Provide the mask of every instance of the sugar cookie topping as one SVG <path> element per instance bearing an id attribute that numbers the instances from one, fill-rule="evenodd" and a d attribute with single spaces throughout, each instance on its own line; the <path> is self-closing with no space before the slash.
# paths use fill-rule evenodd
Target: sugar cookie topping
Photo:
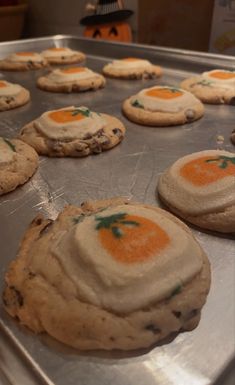
<path id="1" fill-rule="evenodd" d="M 221 70 L 213 70 L 208 72 L 204 72 L 201 76 L 201 80 L 196 83 L 198 84 L 210 87 L 219 87 L 235 90 L 235 71 Z"/>
<path id="2" fill-rule="evenodd" d="M 58 83 L 70 82 L 78 80 L 88 79 L 95 76 L 96 74 L 91 70 L 86 67 L 69 67 L 71 68 L 57 69 L 53 71 L 48 75 L 48 79 L 52 80 L 53 82 Z"/>
<path id="3" fill-rule="evenodd" d="M 235 156 L 230 156 L 220 155 L 218 156 L 208 156 L 200 157 L 196 159 L 192 160 L 184 165 L 180 170 L 180 174 L 186 179 L 192 183 L 197 186 L 204 186 L 226 177 L 231 176 L 235 177 Z"/>
<path id="4" fill-rule="evenodd" d="M 167 200 L 173 207 L 177 207 L 180 211 L 198 215 L 209 212 L 222 210 L 226 207 L 235 204 L 235 154 L 229 152 L 216 150 L 209 150 L 191 154 L 181 158 L 174 163 L 160 178 L 159 189 L 161 196 L 166 197 Z"/>
<path id="5" fill-rule="evenodd" d="M 106 68 L 112 68 L 117 70 L 138 69 L 147 68 L 152 66 L 152 64 L 147 60 L 136 58 L 131 57 L 127 57 L 119 60 L 115 60 L 107 65 Z"/>
<path id="6" fill-rule="evenodd" d="M 6 96 L 14 96 L 18 94 L 23 89 L 20 85 L 16 84 L 13 84 L 6 81 L 0 81 L 0 98 Z"/>
<path id="7" fill-rule="evenodd" d="M 42 54 L 45 58 L 50 58 L 54 57 L 58 58 L 63 57 L 68 57 L 73 56 L 76 52 L 70 49 L 71 48 L 63 47 L 51 47 L 46 50 L 42 51 L 41 55 Z"/>
<path id="8" fill-rule="evenodd" d="M 82 106 L 83 107 L 70 107 L 58 110 L 49 111 L 41 115 L 34 123 L 36 128 L 44 135 L 49 138 L 57 140 L 58 139 L 64 140 L 69 139 L 83 139 L 89 135 L 93 135 L 99 132 L 103 128 L 106 123 L 104 118 L 99 114 L 93 112 L 87 108 Z"/>
<path id="9" fill-rule="evenodd" d="M 209 75 L 210 77 L 223 80 L 228 80 L 233 79 L 234 81 L 235 77 L 235 72 L 224 71 L 220 71 L 216 70 L 217 71 L 212 71 Z"/>
<path id="10" fill-rule="evenodd" d="M 34 52 L 18 52 L 12 54 L 7 57 L 7 60 L 14 62 L 30 62 L 28 61 L 35 62 L 42 62 L 44 57 L 39 54 Z"/>
<path id="11" fill-rule="evenodd" d="M 151 88 L 142 90 L 138 94 L 131 97 L 130 101 L 133 107 L 147 109 L 145 110 L 153 111 L 172 112 L 172 113 L 181 111 L 188 108 L 192 108 L 195 104 L 200 103 L 196 97 L 190 93 L 184 90 L 175 87 L 161 86 L 156 86 Z"/>
<path id="12" fill-rule="evenodd" d="M 77 287 L 81 299 L 99 306 L 119 312 L 136 310 L 144 306 L 148 306 L 151 302 L 167 298 L 180 286 L 194 277 L 202 269 L 202 256 L 198 245 L 185 230 L 162 212 L 157 212 L 152 208 L 139 205 L 121 205 L 104 209 L 100 212 L 73 218 L 74 225 L 69 232 L 60 234 L 52 242 L 51 251 L 58 260 Z"/>

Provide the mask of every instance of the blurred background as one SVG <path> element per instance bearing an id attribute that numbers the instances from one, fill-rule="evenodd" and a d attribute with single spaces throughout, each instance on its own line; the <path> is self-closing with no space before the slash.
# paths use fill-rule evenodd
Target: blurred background
<path id="1" fill-rule="evenodd" d="M 125 9 L 133 10 L 133 15 L 127 21 L 131 28 L 133 42 L 170 47 L 194 50 L 215 52 L 223 54 L 235 54 L 235 0 L 126 0 L 117 3 L 122 3 Z M 85 27 L 80 24 L 80 19 L 95 12 L 93 8 L 97 3 L 96 1 L 74 0 L 0 0 L 0 41 L 12 39 L 61 34 L 83 35 Z"/>

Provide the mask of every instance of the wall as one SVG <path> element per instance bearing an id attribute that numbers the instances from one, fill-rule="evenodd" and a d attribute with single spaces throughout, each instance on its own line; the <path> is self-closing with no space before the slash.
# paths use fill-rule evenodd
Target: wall
<path id="1" fill-rule="evenodd" d="M 141 43 L 158 45 L 196 50 L 208 50 L 213 9 L 214 0 L 144 0 L 146 1 L 139 0 L 139 17 L 138 21 L 139 27 L 138 39 Z"/>
<path id="2" fill-rule="evenodd" d="M 29 0 L 29 4 L 30 6 L 26 25 L 25 34 L 28 36 L 43 36 L 57 34 L 70 34 L 81 35 L 83 31 L 83 27 L 79 25 L 79 20 L 86 15 L 85 6 L 87 2 L 94 3 L 96 1 L 76 0 Z M 137 8 L 138 0 L 124 0 L 125 8 L 134 10 L 135 14 L 130 19 L 130 23 L 134 32 L 134 36 L 136 35 L 137 25 Z"/>

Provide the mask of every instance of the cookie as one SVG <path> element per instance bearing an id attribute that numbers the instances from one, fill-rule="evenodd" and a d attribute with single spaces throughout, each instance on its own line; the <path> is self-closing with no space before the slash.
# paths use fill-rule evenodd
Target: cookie
<path id="1" fill-rule="evenodd" d="M 180 86 L 184 89 L 189 91 L 199 98 L 202 102 L 212 104 L 230 104 L 235 105 L 235 72 L 233 71 L 218 69 L 203 73 L 199 76 L 192 77 L 183 81 Z"/>
<path id="2" fill-rule="evenodd" d="M 85 54 L 79 51 L 75 51 L 69 48 L 65 47 L 53 47 L 45 50 L 41 52 L 41 54 L 49 63 L 53 65 L 56 64 L 70 64 L 79 63 L 85 60 L 86 58 Z"/>
<path id="3" fill-rule="evenodd" d="M 0 196 L 15 189 L 20 185 L 24 184 L 34 173 L 38 166 L 38 156 L 34 149 L 27 144 L 17 139 L 8 139 L 0 137 Z"/>
<path id="4" fill-rule="evenodd" d="M 103 71 L 104 75 L 112 78 L 125 79 L 151 79 L 162 76 L 162 71 L 161 67 L 154 65 L 147 60 L 140 59 L 136 58 L 125 58 L 120 60 L 115 60 L 108 64 L 104 66 Z"/>
<path id="5" fill-rule="evenodd" d="M 178 160 L 165 171 L 160 178 L 158 185 L 158 190 L 160 197 L 170 210 L 184 219 L 202 228 L 216 231 L 224 233 L 235 233 L 235 154 L 230 152 L 217 150 L 208 150 L 197 152 L 183 157 Z"/>
<path id="6" fill-rule="evenodd" d="M 27 90 L 23 87 L 17 84 L 10 83 L 4 80 L 0 80 L 0 111 L 4 111 L 16 108 L 21 106 L 29 102 L 30 98 L 30 94 L 28 90 Z"/>
<path id="7" fill-rule="evenodd" d="M 19 52 L 11 54 L 4 59 L 0 61 L 0 70 L 15 71 L 25 71 L 29 70 L 40 69 L 48 66 L 48 63 L 46 59 L 41 55 L 37 53 L 33 52 Z"/>
<path id="8" fill-rule="evenodd" d="M 81 92 L 91 90 L 96 90 L 105 87 L 105 80 L 103 76 L 85 67 L 72 67 L 68 68 L 56 69 L 49 73 L 48 75 L 40 77 L 37 81 L 37 86 L 41 89 L 46 91 L 55 92 L 62 92 L 66 93 L 75 92 Z"/>
<path id="9" fill-rule="evenodd" d="M 36 333 L 45 332 L 63 343 L 79 349 L 120 349 L 127 350 L 148 347 L 172 333 L 195 328 L 200 320 L 200 314 L 210 287 L 210 266 L 207 257 L 187 227 L 175 217 L 165 211 L 155 207 L 135 203 L 131 204 L 121 198 L 103 201 L 87 202 L 80 208 L 73 206 L 67 206 L 55 221 L 45 219 L 41 216 L 36 217 L 27 230 L 21 243 L 17 258 L 11 264 L 6 276 L 6 287 L 3 298 L 6 311 Z"/>
<path id="10" fill-rule="evenodd" d="M 202 117 L 204 113 L 204 108 L 202 103 L 192 94 L 184 90 L 178 88 L 166 86 L 156 86 L 142 90 L 137 94 L 132 96 L 123 102 L 123 112 L 128 119 L 136 123 L 149 126 L 173 126 L 192 122 Z"/>
<path id="11" fill-rule="evenodd" d="M 97 154 L 103 151 L 108 150 L 120 143 L 125 134 L 125 128 L 119 119 L 106 114 L 101 114 L 91 111 L 85 107 L 72 107 L 46 112 L 38 118 L 24 127 L 20 133 L 20 139 L 34 147 L 38 154 L 56 157 L 82 157 L 93 153 Z"/>

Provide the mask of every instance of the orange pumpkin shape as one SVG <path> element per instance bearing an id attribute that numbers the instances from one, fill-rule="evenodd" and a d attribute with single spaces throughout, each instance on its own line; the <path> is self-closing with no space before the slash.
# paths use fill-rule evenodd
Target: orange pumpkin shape
<path id="1" fill-rule="evenodd" d="M 146 218 L 140 216 L 127 214 L 128 213 L 119 213 L 111 215 L 105 217 L 99 216 L 96 217 L 97 224 L 96 228 L 99 232 L 99 238 L 104 249 L 108 251 L 117 261 L 128 264 L 138 262 L 143 262 L 152 256 L 157 254 L 169 244 L 170 240 L 166 232 L 158 225 L 154 222 Z"/>
<path id="2" fill-rule="evenodd" d="M 186 179 L 196 186 L 204 186 L 211 183 L 228 176 L 235 176 L 235 157 L 220 156 L 216 157 L 210 156 L 205 156 L 193 160 L 185 164 L 180 170 L 180 174 Z"/>
<path id="3" fill-rule="evenodd" d="M 132 41 L 132 34 L 131 29 L 128 23 L 124 22 L 116 22 L 112 23 L 102 24 L 91 26 L 87 26 L 84 32 L 84 36 L 87 37 L 91 38 L 109 40 L 111 41 L 130 42 Z"/>

